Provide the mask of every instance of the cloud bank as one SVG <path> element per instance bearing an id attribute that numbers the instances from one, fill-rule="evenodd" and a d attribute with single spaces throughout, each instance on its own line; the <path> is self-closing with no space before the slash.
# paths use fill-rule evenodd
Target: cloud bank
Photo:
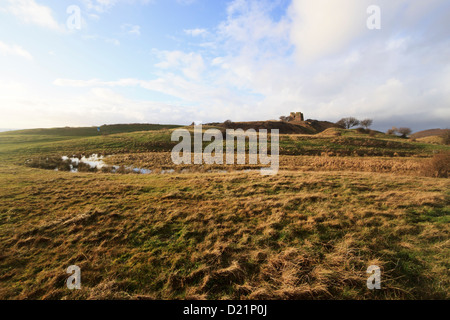
<path id="1" fill-rule="evenodd" d="M 293 0 L 280 14 L 279 2 L 235 0 L 229 3 L 224 20 L 217 23 L 215 28 L 186 28 L 179 31 L 186 36 L 184 47 L 176 50 L 153 49 L 149 54 L 155 59 L 153 75 L 149 78 L 85 79 L 54 79 L 54 88 L 75 88 L 87 90 L 77 109 L 92 110 L 85 106 L 100 105 L 104 108 L 94 108 L 97 122 L 119 122 L 130 121 L 188 123 L 199 119 L 206 121 L 275 119 L 292 111 L 303 111 L 308 118 L 336 121 L 345 116 L 368 117 L 375 119 L 375 127 L 384 130 L 393 125 L 409 126 L 416 130 L 432 127 L 445 127 L 450 119 L 450 30 L 450 4 L 444 0 L 431 0 L 426 2 L 419 0 L 376 1 L 381 10 L 381 30 L 368 30 L 366 23 L 368 16 L 367 9 L 374 2 L 363 0 L 317 1 Z M 170 103 L 140 101 L 115 93 L 126 88 L 143 90 L 173 97 Z M 112 8 L 118 1 L 98 1 L 85 1 L 87 6 L 100 12 Z M 129 25 L 128 32 L 139 34 L 139 29 Z M 127 109 L 120 109 L 116 101 L 124 102 Z M 66 107 L 64 112 L 76 109 L 75 105 Z"/>

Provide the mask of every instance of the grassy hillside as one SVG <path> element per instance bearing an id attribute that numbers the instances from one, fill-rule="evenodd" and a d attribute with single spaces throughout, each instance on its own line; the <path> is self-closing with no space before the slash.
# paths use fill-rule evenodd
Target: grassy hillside
<path id="1" fill-rule="evenodd" d="M 242 170 L 253 166 L 207 167 L 174 167 L 171 163 L 169 152 L 175 143 L 170 141 L 171 128 L 154 131 L 126 132 L 91 137 L 84 133 L 44 134 L 40 131 L 0 134 L 0 299 L 185 299 L 448 299 L 450 284 L 449 208 L 450 184 L 448 179 L 428 177 L 421 173 L 436 153 L 450 150 L 448 146 L 420 143 L 378 133 L 373 136 L 350 130 L 330 129 L 318 135 L 281 135 L 280 172 L 275 176 L 262 176 L 256 172 Z M 148 175 L 79 172 L 75 173 L 32 168 L 25 165 L 27 159 L 56 157 L 100 153 L 113 155 L 106 160 L 112 164 L 131 165 L 153 169 L 175 168 L 174 174 L 161 174 L 158 169 Z M 65 286 L 66 268 L 74 263 L 82 269 L 82 291 L 69 291 Z M 366 270 L 371 264 L 382 267 L 382 291 L 368 291 Z M 231 172 L 209 172 L 211 168 Z M 450 164 L 444 157 L 444 166 Z"/>
<path id="2" fill-rule="evenodd" d="M 413 134 L 411 136 L 412 139 L 417 139 L 429 137 L 442 136 L 448 129 L 430 129 L 428 130 L 421 131 Z"/>
<path id="3" fill-rule="evenodd" d="M 19 157 L 37 154 L 53 154 L 61 151 L 71 153 L 71 150 L 78 148 L 84 152 L 103 150 L 116 151 L 121 148 L 127 148 L 134 140 L 138 140 L 139 134 L 132 134 L 136 132 L 141 132 L 140 136 L 146 132 L 148 137 L 155 137 L 151 140 L 170 140 L 170 134 L 165 139 L 160 138 L 162 131 L 181 127 L 176 125 L 131 124 L 126 125 L 114 125 L 102 126 L 99 133 L 96 127 L 69 128 L 37 129 L 13 131 L 0 133 L 0 156 L 6 157 L 13 154 Z M 158 131 L 152 136 L 152 131 Z"/>
<path id="4" fill-rule="evenodd" d="M 340 126 L 334 123 L 326 121 L 311 120 L 303 121 L 294 121 L 290 122 L 284 121 L 277 121 L 274 120 L 270 121 L 262 121 L 240 122 L 229 122 L 227 121 L 223 123 L 211 123 L 210 125 L 220 128 L 227 129 L 241 129 L 245 130 L 252 129 L 257 130 L 265 129 L 267 130 L 278 129 L 281 134 L 316 134 L 322 132 L 327 129 L 332 128 L 340 128 Z"/>
<path id="5" fill-rule="evenodd" d="M 57 128 L 35 129 L 19 130 L 0 133 L 0 135 L 15 136 L 22 136 L 26 135 L 37 136 L 55 136 L 59 138 L 68 137 L 88 137 L 106 135 L 130 132 L 145 131 L 152 131 L 176 128 L 181 127 L 178 125 L 170 125 L 148 124 L 118 124 L 114 125 L 105 125 L 98 127 L 69 127 Z"/>
<path id="6" fill-rule="evenodd" d="M 105 154 L 115 154 L 151 152 L 170 152 L 177 143 L 171 141 L 172 128 L 155 131 L 131 132 L 107 135 L 85 136 L 77 137 L 69 135 L 66 131 L 65 135 L 42 135 L 38 132 L 34 135 L 30 133 L 6 133 L 0 134 L 0 157 L 12 159 L 22 159 L 40 155 L 44 156 L 100 153 Z M 374 136 L 359 133 L 355 130 L 327 129 L 329 130 L 317 135 L 291 134 L 280 135 L 280 155 L 321 155 L 326 154 L 334 156 L 396 156 L 405 157 L 410 156 L 428 157 L 439 151 L 448 150 L 449 146 L 436 145 L 419 142 L 414 142 L 397 137 L 378 133 Z M 192 126 L 187 129 L 192 130 Z"/>

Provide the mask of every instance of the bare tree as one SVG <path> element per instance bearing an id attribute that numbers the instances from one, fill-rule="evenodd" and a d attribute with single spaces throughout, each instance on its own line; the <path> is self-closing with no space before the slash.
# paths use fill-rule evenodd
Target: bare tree
<path id="1" fill-rule="evenodd" d="M 395 127 L 393 127 L 386 132 L 388 135 L 393 135 L 397 134 L 399 129 L 394 126 Z"/>
<path id="2" fill-rule="evenodd" d="M 341 126 L 345 128 L 345 129 L 349 129 L 356 126 L 360 124 L 360 121 L 353 117 L 346 117 L 348 118 L 344 118 L 338 121 L 336 124 Z"/>
<path id="3" fill-rule="evenodd" d="M 366 120 L 362 120 L 360 123 L 360 125 L 366 129 L 368 129 L 372 126 L 373 122 L 373 120 L 371 119 L 364 119 Z"/>
<path id="4" fill-rule="evenodd" d="M 409 128 L 403 127 L 398 129 L 398 133 L 404 138 L 408 137 L 412 132 L 413 131 Z"/>

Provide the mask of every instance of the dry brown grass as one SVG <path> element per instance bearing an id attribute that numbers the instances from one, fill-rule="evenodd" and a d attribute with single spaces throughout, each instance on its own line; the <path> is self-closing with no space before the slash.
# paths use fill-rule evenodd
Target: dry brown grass
<path id="1" fill-rule="evenodd" d="M 448 156 L 429 158 L 435 151 L 449 149 L 444 146 L 419 143 L 375 133 L 375 137 L 346 130 L 329 129 L 320 135 L 280 135 L 280 173 L 275 176 L 263 176 L 247 169 L 259 169 L 261 165 L 219 165 L 173 166 L 169 152 L 175 144 L 170 141 L 170 131 L 141 132 L 59 141 L 62 137 L 2 136 L 0 146 L 0 299 L 334 299 L 448 299 L 450 295 L 449 259 L 450 255 L 449 224 L 449 180 L 433 178 L 448 171 Z M 64 173 L 71 167 L 60 159 L 64 155 L 88 155 L 93 153 L 116 154 L 106 161 L 121 166 L 117 173 L 99 172 Z M 65 288 L 66 268 L 74 263 L 82 269 L 82 290 L 73 292 Z M 366 289 L 367 267 L 375 264 L 382 268 L 382 290 L 373 292 Z M 152 169 L 151 175 L 131 175 L 127 166 Z M 429 165 L 431 174 L 425 178 L 422 168 Z M 174 174 L 158 174 L 173 168 Z"/>
<path id="2" fill-rule="evenodd" d="M 448 298 L 450 283 L 448 275 L 449 239 L 448 207 L 449 180 L 374 173 L 282 171 L 275 177 L 265 177 L 255 173 L 236 172 L 227 174 L 199 173 L 164 175 L 116 175 L 97 173 L 70 173 L 1 166 L 0 171 L 1 182 L 9 188 L 0 188 L 0 250 L 0 299 L 315 299 Z M 82 269 L 82 291 L 72 292 L 65 288 L 65 268 L 74 263 Z M 367 266 L 378 264 L 383 270 L 382 291 L 372 292 L 365 287 Z"/>
<path id="3" fill-rule="evenodd" d="M 416 141 L 423 142 L 423 143 L 427 143 L 439 145 L 440 144 L 445 144 L 444 142 L 444 138 L 441 136 L 426 136 L 428 137 L 418 138 L 417 137 Z"/>
<path id="4" fill-rule="evenodd" d="M 333 152 L 325 153 L 321 156 L 280 156 L 280 170 L 287 170 L 312 171 L 345 171 L 368 172 L 389 173 L 405 175 L 416 175 L 421 172 L 423 167 L 427 162 L 426 158 L 381 157 L 336 157 Z M 230 171 L 250 169 L 256 169 L 262 167 L 261 165 L 188 165 L 173 166 L 170 153 L 141 153 L 139 154 L 133 154 L 115 155 L 106 159 L 106 162 L 117 165 L 132 166 L 142 168 L 162 170 L 174 169 L 178 172 L 184 171 L 197 172 L 206 172 L 210 170 L 226 170 Z"/>

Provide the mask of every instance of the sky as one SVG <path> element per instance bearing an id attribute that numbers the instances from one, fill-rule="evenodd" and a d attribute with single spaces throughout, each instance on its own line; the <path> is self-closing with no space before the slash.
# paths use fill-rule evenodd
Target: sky
<path id="1" fill-rule="evenodd" d="M 450 0 L 440 0 L 192 0 L 0 0 L 0 128 L 33 128 L 133 123 L 187 124 L 194 122 L 248 121 L 276 119 L 293 111 L 302 111 L 307 119 L 337 121 L 343 117 L 372 118 L 376 129 L 385 131 L 393 126 L 412 128 L 414 132 L 425 129 L 450 127 Z M 376 6 L 380 11 L 373 11 L 370 6 Z"/>

